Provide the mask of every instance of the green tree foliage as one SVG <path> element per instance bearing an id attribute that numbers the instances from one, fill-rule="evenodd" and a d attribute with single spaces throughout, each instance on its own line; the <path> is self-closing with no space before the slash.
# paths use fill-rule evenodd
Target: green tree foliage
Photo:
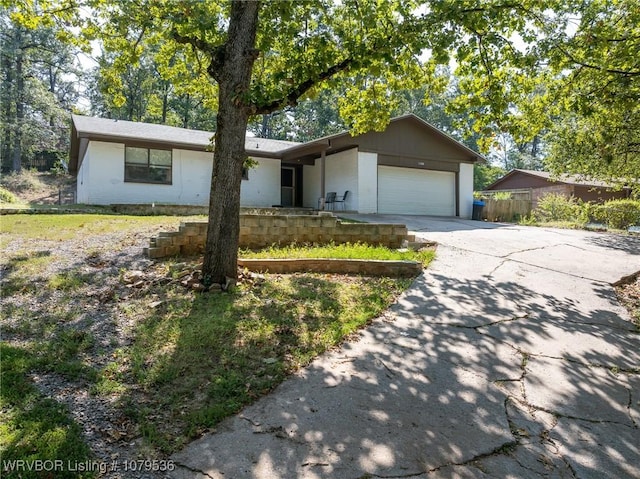
<path id="1" fill-rule="evenodd" d="M 78 95 L 75 81 L 79 74 L 76 63 L 73 47 L 59 38 L 60 31 L 50 26 L 42 26 L 36 30 L 29 29 L 12 19 L 13 7 L 0 7 L 0 112 L 0 126 L 2 169 L 19 171 L 24 163 L 29 164 L 37 157 L 62 157 L 67 155 L 69 134 L 67 122 L 67 113 L 77 101 Z"/>
<path id="2" fill-rule="evenodd" d="M 98 59 L 98 66 L 91 71 L 88 92 L 91 115 L 135 121 L 139 121 L 215 131 L 215 101 L 210 97 L 204 97 L 202 92 L 185 82 L 175 83 L 164 77 L 166 69 L 180 61 L 174 57 L 165 58 L 159 55 L 158 49 L 144 48 L 138 58 L 136 63 L 128 64 L 122 69 L 115 69 L 114 65 L 118 60 L 118 52 L 106 51 Z"/>
<path id="3" fill-rule="evenodd" d="M 501 135 L 508 134 L 516 148 L 509 148 L 501 162 L 504 166 L 533 162 L 534 170 L 543 167 L 557 173 L 578 173 L 584 176 L 636 185 L 640 174 L 639 148 L 640 140 L 640 66 L 637 53 L 640 49 L 640 5 L 637 0 L 610 1 L 606 0 L 577 0 L 561 2 L 547 2 L 548 9 L 530 13 L 539 20 L 519 27 L 517 36 L 504 37 L 501 42 L 486 43 L 496 32 L 490 28 L 486 9 L 479 9 L 476 23 L 468 27 L 472 34 L 461 42 L 453 43 L 459 58 L 475 44 L 480 55 L 470 54 L 476 61 L 460 62 L 455 72 L 460 78 L 461 95 L 454 101 L 454 108 L 467 113 L 473 118 L 473 128 L 482 134 L 482 146 L 486 149 L 501 142 Z M 543 166 L 539 156 L 531 154 L 534 140 L 548 153 Z M 518 2 L 519 8 L 528 9 L 531 2 Z M 512 21 L 520 22 L 526 15 Z"/>
<path id="4" fill-rule="evenodd" d="M 324 88 L 314 96 L 305 98 L 293 107 L 288 107 L 282 110 L 261 115 L 250 122 L 249 129 L 259 137 L 303 142 L 348 130 L 339 113 L 338 100 L 342 90 Z"/>
<path id="5" fill-rule="evenodd" d="M 266 1 L 261 2 L 184 0 L 179 2 L 148 0 L 86 0 L 95 13 L 82 28 L 86 38 L 100 38 L 106 51 L 113 54 L 109 65 L 101 73 L 114 106 L 120 108 L 127 102 L 123 81 L 128 68 L 143 64 L 145 55 L 151 55 L 160 78 L 181 94 L 202 98 L 217 114 L 208 239 L 203 269 L 206 281 L 219 283 L 236 276 L 239 200 L 242 166 L 245 160 L 244 137 L 249 120 L 293 108 L 307 97 L 315 98 L 326 85 L 339 90 L 338 108 L 345 125 L 355 133 L 383 128 L 402 100 L 392 92 L 426 86 L 429 94 L 445 90 L 448 84 L 437 73 L 437 65 L 455 64 L 460 93 L 450 108 L 472 128 L 485 152 L 499 134 L 508 132 L 525 153 L 532 150 L 535 136 L 558 123 L 558 115 L 571 111 L 578 126 L 599 116 L 599 128 L 606 112 L 616 110 L 608 119 L 607 131 L 622 139 L 625 117 L 637 126 L 637 75 L 638 10 L 636 1 L 574 0 L 520 0 L 516 2 L 465 0 L 427 1 L 321 0 L 309 2 Z M 63 0 L 21 1 L 20 20 L 27 26 L 37 25 L 44 11 L 53 12 L 64 21 L 73 21 L 69 13 L 73 4 Z M 619 158 L 619 150 L 633 158 L 634 137 L 612 151 L 611 163 Z"/>
<path id="6" fill-rule="evenodd" d="M 494 163 L 500 165 L 506 172 L 515 169 L 538 170 L 543 170 L 543 149 L 544 145 L 540 136 L 536 135 L 529 141 L 522 140 L 518 143 L 511 134 L 505 132 L 495 136 L 495 142 L 489 156 L 490 160 Z"/>
<path id="7" fill-rule="evenodd" d="M 556 105 L 560 120 L 554 124 L 548 137 L 550 152 L 547 164 L 555 173 L 570 172 L 620 183 L 627 183 L 640 190 L 640 56 L 640 4 L 636 0 L 612 1 L 591 0 L 584 3 L 573 34 L 566 34 L 558 39 L 556 49 L 552 51 L 550 64 L 559 77 L 554 87 L 554 96 L 560 100 Z"/>
<path id="8" fill-rule="evenodd" d="M 249 130 L 260 137 L 303 142 L 344 131 L 349 129 L 340 116 L 339 100 L 346 88 L 324 88 L 316 95 L 304 99 L 295 106 L 258 117 L 249 124 Z M 448 111 L 448 106 L 459 93 L 455 81 L 447 67 L 438 73 L 443 85 L 451 78 L 448 88 L 435 90 L 425 86 L 413 89 L 405 89 L 389 92 L 394 98 L 392 102 L 395 106 L 389 115 L 393 117 L 411 113 L 430 123 L 472 149 L 479 151 L 478 134 L 473 132 L 466 115 Z"/>
<path id="9" fill-rule="evenodd" d="M 476 163 L 474 166 L 474 191 L 483 191 L 490 185 L 506 174 L 508 171 L 500 167 L 481 163 Z"/>

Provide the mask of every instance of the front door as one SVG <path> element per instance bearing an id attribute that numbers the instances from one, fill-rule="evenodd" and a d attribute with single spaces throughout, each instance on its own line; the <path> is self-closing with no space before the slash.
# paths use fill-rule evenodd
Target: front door
<path id="1" fill-rule="evenodd" d="M 296 179 L 295 168 L 291 167 L 281 167 L 281 205 L 284 207 L 292 207 L 295 205 L 295 201 Z"/>

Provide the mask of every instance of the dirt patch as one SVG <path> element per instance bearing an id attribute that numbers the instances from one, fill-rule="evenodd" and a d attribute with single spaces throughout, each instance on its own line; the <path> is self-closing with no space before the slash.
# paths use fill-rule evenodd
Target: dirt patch
<path id="1" fill-rule="evenodd" d="M 632 276 L 622 283 L 616 286 L 616 293 L 620 302 L 622 303 L 629 312 L 636 326 L 640 327 L 640 273 Z"/>
<path id="2" fill-rule="evenodd" d="M 35 205 L 70 204 L 75 202 L 76 184 L 75 178 L 70 175 L 51 172 L 41 172 L 30 170 L 23 170 L 22 172 L 3 175 L 0 181 L 0 185 L 18 197 L 20 203 Z"/>

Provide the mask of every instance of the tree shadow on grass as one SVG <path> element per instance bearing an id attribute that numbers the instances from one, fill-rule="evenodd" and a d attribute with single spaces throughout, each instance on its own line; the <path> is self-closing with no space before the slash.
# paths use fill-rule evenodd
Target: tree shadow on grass
<path id="1" fill-rule="evenodd" d="M 168 300 L 161 311 L 149 314 L 139 327 L 132 350 L 134 378 L 146 389 L 147 411 L 138 411 L 139 419 L 153 429 L 151 439 L 166 450 L 172 450 L 182 442 L 172 442 L 171 436 L 179 441 L 195 436 L 269 392 L 289 374 L 307 363 L 319 354 L 341 342 L 343 338 L 383 311 L 394 297 L 392 287 L 394 280 L 368 280 L 369 285 L 354 280 L 346 284 L 317 275 L 281 275 L 229 294 L 198 294 L 192 299 L 174 301 Z M 122 400 L 131 404 L 138 402 L 135 394 Z M 360 295 L 360 299 L 351 304 L 349 295 Z M 154 418 L 154 426 L 144 418 Z M 370 284 L 383 284 L 377 288 Z"/>
<path id="2" fill-rule="evenodd" d="M 386 477 L 467 473 L 472 477 L 500 477 L 513 473 L 537 477 L 548 473 L 570 476 L 574 470 L 593 477 L 633 476 L 640 440 L 637 406 L 639 353 L 638 336 L 602 303 L 602 308 L 586 309 L 569 300 L 529 289 L 510 281 L 458 280 L 427 272 L 393 309 L 397 317 L 394 322 L 378 321 L 362 332 L 359 341 L 345 343 L 341 349 L 322 356 L 266 397 L 221 424 L 214 433 L 199 440 L 173 457 L 192 471 L 201 471 L 213 477 L 364 477 L 368 474 Z M 602 286 L 588 284 L 595 295 Z"/>

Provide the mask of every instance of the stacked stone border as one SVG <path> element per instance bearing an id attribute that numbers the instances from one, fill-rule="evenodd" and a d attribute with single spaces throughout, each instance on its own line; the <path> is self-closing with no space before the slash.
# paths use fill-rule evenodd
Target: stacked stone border
<path id="1" fill-rule="evenodd" d="M 369 260 L 346 259 L 238 259 L 238 266 L 257 273 L 271 273 L 284 274 L 300 272 L 308 272 L 342 274 L 356 274 L 368 276 L 387 277 L 400 277 L 411 278 L 421 274 L 423 267 L 419 262 L 411 261 Z"/>
<path id="2" fill-rule="evenodd" d="M 268 247 L 273 245 L 308 244 L 325 244 L 330 243 L 341 244 L 358 242 L 395 248 L 400 248 L 405 240 L 414 241 L 408 235 L 407 227 L 402 224 L 352 223 L 342 223 L 334 215 L 264 215 L 242 214 L 240 218 L 240 247 L 254 249 Z M 176 232 L 162 232 L 156 237 L 151 239 L 149 247 L 144 252 L 150 258 L 155 259 L 173 256 L 189 256 L 203 253 L 206 239 L 207 222 L 183 222 Z"/>
<path id="3" fill-rule="evenodd" d="M 163 215 L 178 216 L 201 215 L 208 215 L 209 207 L 200 205 L 181 205 L 159 204 L 114 204 L 107 207 L 110 210 L 118 214 L 137 215 Z M 310 208 L 263 207 L 240 207 L 240 214 L 277 215 L 312 215 L 317 212 Z"/>

